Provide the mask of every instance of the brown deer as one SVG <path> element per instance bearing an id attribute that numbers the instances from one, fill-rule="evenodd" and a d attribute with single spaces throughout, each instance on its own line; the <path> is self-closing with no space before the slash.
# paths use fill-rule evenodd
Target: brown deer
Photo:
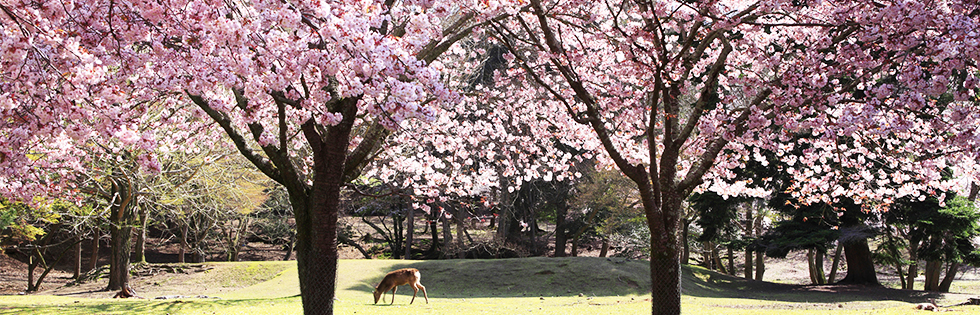
<path id="1" fill-rule="evenodd" d="M 427 293 L 425 288 L 420 282 L 420 272 L 414 268 L 406 268 L 393 271 L 387 274 L 381 282 L 376 287 L 374 294 L 375 305 L 380 298 L 382 302 L 384 302 L 383 297 L 388 290 L 392 291 L 392 298 L 391 305 L 394 301 L 394 297 L 397 286 L 409 284 L 414 291 L 410 304 L 413 303 L 419 289 L 421 289 L 428 305 Z"/>

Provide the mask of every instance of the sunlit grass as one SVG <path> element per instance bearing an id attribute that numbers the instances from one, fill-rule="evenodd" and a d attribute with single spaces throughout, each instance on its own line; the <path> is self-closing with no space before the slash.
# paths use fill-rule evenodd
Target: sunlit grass
<path id="1" fill-rule="evenodd" d="M 415 261 L 390 260 L 345 260 L 340 262 L 335 314 L 641 314 L 650 312 L 648 263 L 644 261 L 597 258 L 532 258 L 528 259 Z M 217 299 L 138 300 L 93 299 L 56 296 L 0 296 L 0 314 L 300 314 L 302 310 L 295 264 L 278 262 L 238 263 L 233 267 L 202 273 L 196 281 L 213 285 L 247 280 L 233 278 L 272 278 L 241 289 L 215 295 Z M 685 267 L 682 310 L 686 314 L 812 314 L 908 314 L 914 311 L 908 298 L 861 296 L 779 290 L 778 285 L 744 280 L 719 274 L 697 267 Z M 429 304 L 420 294 L 410 306 L 411 290 L 404 286 L 399 289 L 393 305 L 386 303 L 373 304 L 372 288 L 387 271 L 403 267 L 419 268 L 422 273 L 421 282 L 429 289 Z M 960 314 L 980 313 L 980 306 L 954 308 Z M 975 288 L 977 284 L 965 282 L 964 287 Z"/>

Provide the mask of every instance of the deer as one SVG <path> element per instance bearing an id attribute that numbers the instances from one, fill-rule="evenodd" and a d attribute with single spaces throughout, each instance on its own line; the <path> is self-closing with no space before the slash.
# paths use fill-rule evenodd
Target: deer
<path id="1" fill-rule="evenodd" d="M 375 288 L 374 293 L 374 302 L 376 305 L 380 297 L 382 302 L 384 302 L 383 297 L 388 290 L 392 291 L 392 299 L 391 304 L 393 304 L 395 292 L 398 286 L 408 284 L 414 291 L 410 304 L 413 303 L 418 291 L 421 289 L 428 305 L 427 293 L 425 288 L 420 282 L 420 272 L 414 268 L 406 268 L 389 272 Z"/>

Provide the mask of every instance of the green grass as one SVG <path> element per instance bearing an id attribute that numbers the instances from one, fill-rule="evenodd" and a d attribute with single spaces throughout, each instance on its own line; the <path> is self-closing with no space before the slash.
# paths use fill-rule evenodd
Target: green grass
<path id="1" fill-rule="evenodd" d="M 413 261 L 391 260 L 344 260 L 339 263 L 335 314 L 641 314 L 650 312 L 648 262 L 579 257 L 575 258 L 534 258 L 522 259 Z M 210 285 L 237 284 L 259 278 L 253 285 L 216 295 L 222 299 L 138 300 L 91 299 L 57 296 L 0 296 L 0 314 L 297 314 L 302 312 L 295 263 L 271 262 L 236 263 L 232 268 L 219 268 L 203 273 L 195 280 Z M 682 307 L 685 314 L 827 314 L 907 314 L 913 312 L 911 305 L 935 296 L 900 290 L 855 288 L 841 293 L 816 292 L 812 288 L 751 281 L 719 274 L 697 267 L 684 267 Z M 400 287 L 394 305 L 373 304 L 372 288 L 387 271 L 405 267 L 419 268 L 422 274 L 421 282 L 428 288 L 430 304 L 420 294 L 413 305 L 408 305 L 412 291 L 407 287 Z M 980 306 L 954 308 L 962 314 L 980 313 Z M 974 289 L 976 284 L 965 284 Z"/>

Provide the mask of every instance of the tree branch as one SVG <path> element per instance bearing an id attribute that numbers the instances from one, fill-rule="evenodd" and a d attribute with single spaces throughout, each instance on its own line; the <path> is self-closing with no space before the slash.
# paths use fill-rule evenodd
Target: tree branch
<path id="1" fill-rule="evenodd" d="M 233 142 L 240 153 L 254 165 L 264 174 L 273 180 L 281 184 L 285 185 L 279 170 L 271 161 L 254 150 L 250 148 L 244 137 L 236 130 L 228 116 L 210 107 L 209 103 L 202 96 L 187 93 L 191 100 L 210 116 L 226 133 Z"/>

